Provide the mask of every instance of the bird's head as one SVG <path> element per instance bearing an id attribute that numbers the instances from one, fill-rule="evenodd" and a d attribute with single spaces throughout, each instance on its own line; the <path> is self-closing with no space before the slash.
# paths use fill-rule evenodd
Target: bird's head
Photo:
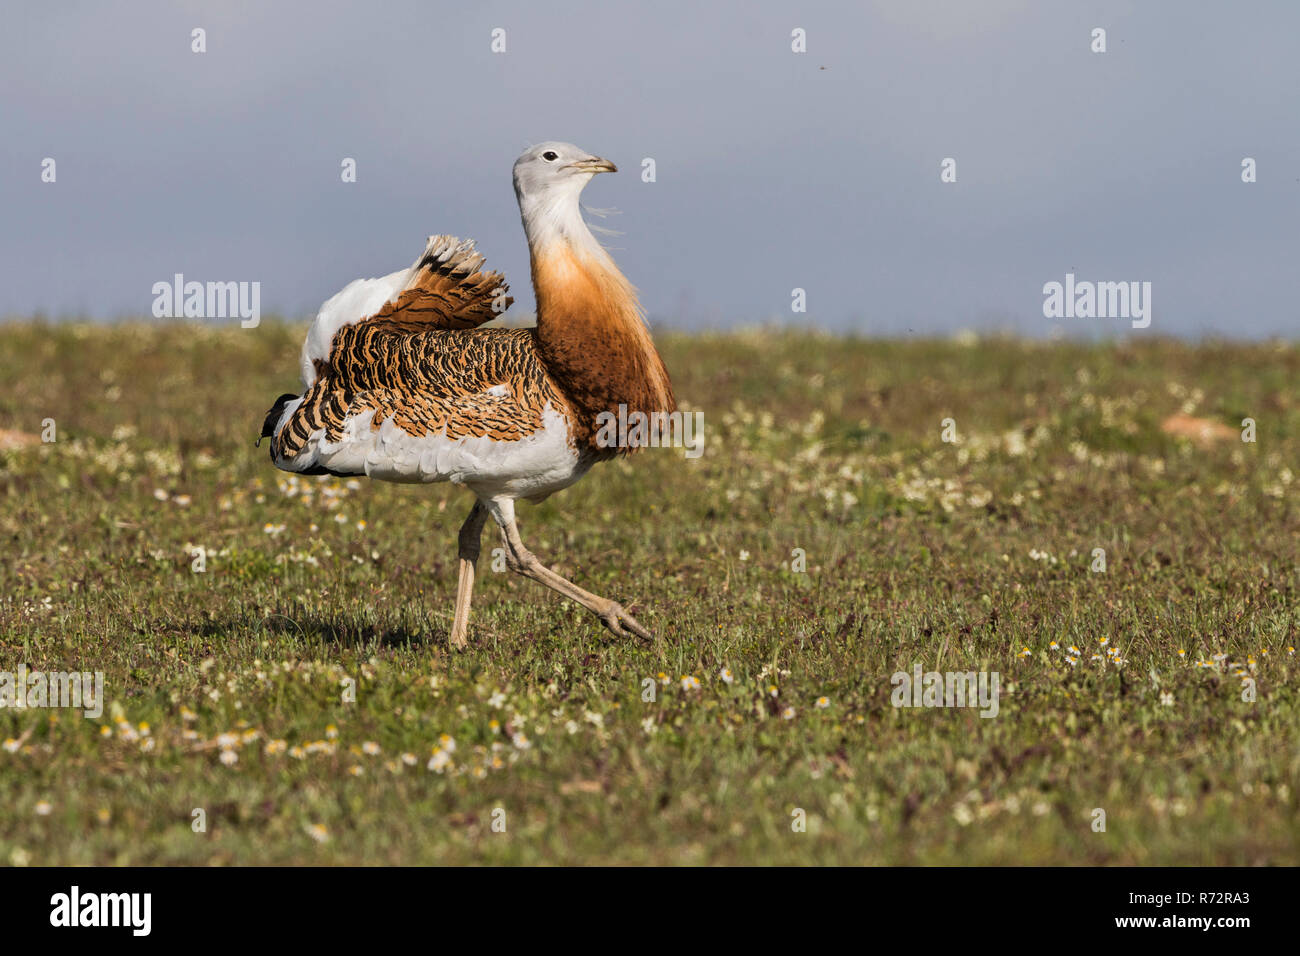
<path id="1" fill-rule="evenodd" d="M 513 168 L 514 185 L 534 267 L 534 285 L 538 282 L 537 266 L 541 259 L 552 261 L 554 275 L 566 274 L 570 263 L 583 263 L 587 268 L 597 265 L 607 270 L 614 269 L 613 263 L 583 218 L 579 194 L 597 173 L 617 171 L 613 163 L 568 143 L 551 141 L 531 146 L 516 161 Z"/>
<path id="2" fill-rule="evenodd" d="M 558 142 L 545 142 L 528 148 L 516 161 L 513 168 L 514 187 L 521 206 L 550 206 L 568 200 L 576 206 L 577 199 L 583 188 L 597 173 L 618 171 L 613 163 L 568 143 Z"/>

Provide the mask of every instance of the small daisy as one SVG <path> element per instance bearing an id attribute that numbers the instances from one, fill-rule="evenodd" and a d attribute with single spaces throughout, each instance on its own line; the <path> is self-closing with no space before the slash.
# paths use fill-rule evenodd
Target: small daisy
<path id="1" fill-rule="evenodd" d="M 306 827 L 306 831 L 311 838 L 317 842 L 322 844 L 328 842 L 330 837 L 327 829 L 324 824 L 313 824 Z"/>
<path id="2" fill-rule="evenodd" d="M 830 702 L 829 698 L 825 696 L 822 696 L 816 699 L 815 706 L 818 709 L 826 709 L 830 706 Z"/>
<path id="3" fill-rule="evenodd" d="M 719 676 L 722 681 L 727 684 L 732 684 L 734 681 L 734 676 L 729 667 L 723 667 L 720 672 Z"/>
<path id="4" fill-rule="evenodd" d="M 52 806 L 48 801 L 42 800 L 34 804 L 34 811 L 37 815 L 44 816 L 50 815 L 52 811 Z"/>
<path id="5" fill-rule="evenodd" d="M 426 766 L 429 770 L 441 773 L 451 764 L 451 758 L 444 750 L 436 750 Z"/>
<path id="6" fill-rule="evenodd" d="M 782 712 L 782 718 L 786 720 L 792 720 L 796 715 L 795 707 L 787 706 Z"/>
<path id="7" fill-rule="evenodd" d="M 219 760 L 226 766 L 232 766 L 239 761 L 238 755 L 234 750 L 228 749 L 222 749 Z"/>
<path id="8" fill-rule="evenodd" d="M 684 675 L 681 679 L 681 685 L 683 690 L 694 690 L 699 689 L 700 685 L 698 678 L 688 675 Z"/>
<path id="9" fill-rule="evenodd" d="M 376 742 L 370 741 L 362 743 L 362 752 L 369 756 L 377 756 L 381 751 L 381 747 Z"/>
<path id="10" fill-rule="evenodd" d="M 1167 691 L 1160 694 L 1159 701 L 1162 706 L 1173 706 L 1174 702 L 1174 695 L 1170 692 Z"/>

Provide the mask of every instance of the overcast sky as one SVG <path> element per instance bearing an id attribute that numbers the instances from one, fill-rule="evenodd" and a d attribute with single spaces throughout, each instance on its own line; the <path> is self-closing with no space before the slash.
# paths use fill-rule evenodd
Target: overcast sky
<path id="1" fill-rule="evenodd" d="M 470 237 L 512 283 L 517 309 L 532 309 L 526 250 L 510 180 L 511 162 L 529 143 L 565 139 L 619 163 L 620 173 L 594 179 L 583 200 L 620 212 L 599 222 L 624 234 L 606 240 L 656 323 L 697 329 L 776 320 L 872 334 L 937 335 L 964 328 L 1089 335 L 1296 336 L 1300 139 L 1300 3 L 913 1 L 869 3 L 527 2 L 18 2 L 0 12 L 0 316 L 148 316 L 157 281 L 260 281 L 263 310 L 305 316 L 348 281 L 408 266 L 433 232 Z M 1124 319 L 1045 319 L 1043 286 L 1070 272 L 1080 280 L 1152 282 L 1152 326 L 1139 333 Z M 807 314 L 791 314 L 793 288 L 806 289 Z M 356 158 L 358 182 L 341 182 L 343 158 Z M 1258 182 L 1242 183 L 1242 158 L 1256 159 Z M 1107 53 L 1090 52 L 1094 27 L 1106 29 Z M 940 182 L 941 161 L 955 158 L 957 182 Z M 193 28 L 205 29 L 207 53 L 190 52 Z M 791 52 L 793 29 L 806 30 L 807 53 Z M 491 52 L 492 29 L 505 29 L 506 53 Z M 40 181 L 44 158 L 56 160 L 57 182 Z M 657 181 L 641 181 L 644 158 L 654 158 Z"/>

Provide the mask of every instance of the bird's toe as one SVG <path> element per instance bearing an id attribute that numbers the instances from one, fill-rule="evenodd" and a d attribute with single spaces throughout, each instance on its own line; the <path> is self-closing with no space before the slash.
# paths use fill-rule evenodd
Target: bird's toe
<path id="1" fill-rule="evenodd" d="M 602 621 L 609 630 L 620 637 L 628 637 L 628 632 L 645 641 L 653 641 L 653 635 L 645 628 L 630 614 L 615 602 L 611 602 L 610 607 L 600 616 Z"/>

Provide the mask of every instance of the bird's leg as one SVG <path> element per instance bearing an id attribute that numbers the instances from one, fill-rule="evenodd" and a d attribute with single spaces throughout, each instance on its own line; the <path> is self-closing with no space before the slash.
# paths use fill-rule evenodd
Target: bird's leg
<path id="1" fill-rule="evenodd" d="M 629 632 L 643 640 L 652 641 L 654 636 L 617 603 L 586 591 L 544 565 L 522 543 L 510 508 L 503 516 L 506 520 L 500 524 L 505 545 L 507 565 L 514 571 L 541 583 L 585 607 L 597 615 L 605 626 L 617 636 L 626 637 Z"/>
<path id="2" fill-rule="evenodd" d="M 450 635 L 451 647 L 460 648 L 466 646 L 469 613 L 474 583 L 476 563 L 480 552 L 481 534 L 488 512 L 481 502 L 477 501 L 460 529 L 458 536 L 459 576 L 453 624 Z"/>

